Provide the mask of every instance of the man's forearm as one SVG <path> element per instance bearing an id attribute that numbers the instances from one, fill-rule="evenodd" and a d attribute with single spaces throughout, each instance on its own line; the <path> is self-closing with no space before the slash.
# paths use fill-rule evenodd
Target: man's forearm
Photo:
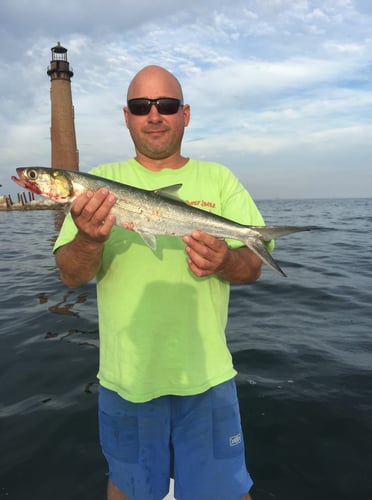
<path id="1" fill-rule="evenodd" d="M 78 233 L 73 241 L 63 246 L 58 249 L 55 256 L 57 265 L 60 271 L 60 275 L 61 279 L 66 286 L 73 288 L 77 287 L 93 279 L 97 273 L 101 265 L 104 243 L 88 240 Z"/>
<path id="2" fill-rule="evenodd" d="M 112 227 L 115 222 L 115 217 L 109 213 L 116 201 L 116 197 L 109 192 L 106 188 L 102 188 L 95 193 L 88 191 L 83 192 L 72 205 L 70 212 L 78 231 L 74 240 L 58 249 L 56 253 L 56 263 L 60 270 L 60 275 L 63 282 L 68 286 L 72 288 L 76 287 L 89 281 L 96 275 L 101 265 L 104 243 L 109 237 Z"/>
<path id="3" fill-rule="evenodd" d="M 228 250 L 227 257 L 221 267 L 216 272 L 217 276 L 232 283 L 238 284 L 256 281 L 260 277 L 261 273 L 262 262 L 251 250 L 246 247 L 242 247 L 234 250 Z"/>

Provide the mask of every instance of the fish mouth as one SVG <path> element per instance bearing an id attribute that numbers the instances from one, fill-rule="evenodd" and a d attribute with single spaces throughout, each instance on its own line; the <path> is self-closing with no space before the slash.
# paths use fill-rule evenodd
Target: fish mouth
<path id="1" fill-rule="evenodd" d="M 15 176 L 11 176 L 11 180 L 15 182 L 17 184 L 22 187 L 26 187 L 26 184 L 22 178 L 19 178 Z"/>
<path id="2" fill-rule="evenodd" d="M 23 174 L 23 168 L 19 168 L 16 168 L 16 170 L 18 177 L 14 176 L 11 176 L 11 180 L 23 187 L 26 187 L 26 180 L 24 175 Z"/>
<path id="3" fill-rule="evenodd" d="M 21 187 L 29 190 L 32 191 L 37 194 L 41 194 L 41 193 L 38 187 L 34 184 L 28 181 L 28 179 L 24 176 L 23 172 L 23 168 L 18 168 L 16 169 L 18 177 L 14 176 L 15 175 L 11 176 L 11 180 Z"/>

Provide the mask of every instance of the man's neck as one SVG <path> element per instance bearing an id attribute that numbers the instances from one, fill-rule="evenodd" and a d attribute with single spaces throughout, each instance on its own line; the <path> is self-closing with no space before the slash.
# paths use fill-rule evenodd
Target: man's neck
<path id="1" fill-rule="evenodd" d="M 183 167 L 189 160 L 189 158 L 178 155 L 171 156 L 167 158 L 161 159 L 155 159 L 149 158 L 138 153 L 135 157 L 136 161 L 146 168 L 153 171 L 160 171 L 167 168 L 172 169 L 178 169 Z"/>

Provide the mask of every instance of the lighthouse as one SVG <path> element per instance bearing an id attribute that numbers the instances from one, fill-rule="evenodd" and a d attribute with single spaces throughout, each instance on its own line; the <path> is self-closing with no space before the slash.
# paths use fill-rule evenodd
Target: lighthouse
<path id="1" fill-rule="evenodd" d="M 54 168 L 61 168 L 78 171 L 79 169 L 79 153 L 77 148 L 74 119 L 74 108 L 72 103 L 71 82 L 73 72 L 67 59 L 67 50 L 58 42 L 56 46 L 51 48 L 52 55 L 52 59 L 48 68 L 47 73 L 51 81 L 50 95 L 51 99 L 51 166 Z"/>

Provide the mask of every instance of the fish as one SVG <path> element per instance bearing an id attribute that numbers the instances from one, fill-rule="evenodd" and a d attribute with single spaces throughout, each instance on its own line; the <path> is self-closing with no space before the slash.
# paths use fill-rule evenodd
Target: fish
<path id="1" fill-rule="evenodd" d="M 267 265 L 282 276 L 287 276 L 279 265 L 273 258 L 265 246 L 266 242 L 291 233 L 310 230 L 311 226 L 258 226 L 244 225 L 234 221 L 191 205 L 181 199 L 177 194 L 182 184 L 167 186 L 151 191 L 135 187 L 114 181 L 88 173 L 57 168 L 41 167 L 21 167 L 16 169 L 18 177 L 12 176 L 12 180 L 22 187 L 42 196 L 70 206 L 81 193 L 88 190 L 95 192 L 102 187 L 106 188 L 118 198 L 111 211 L 116 219 L 115 224 L 120 227 L 136 231 L 151 249 L 156 250 L 156 235 L 180 237 L 190 233 L 195 229 L 203 231 L 221 239 L 227 238 L 239 241 L 249 248 Z"/>

